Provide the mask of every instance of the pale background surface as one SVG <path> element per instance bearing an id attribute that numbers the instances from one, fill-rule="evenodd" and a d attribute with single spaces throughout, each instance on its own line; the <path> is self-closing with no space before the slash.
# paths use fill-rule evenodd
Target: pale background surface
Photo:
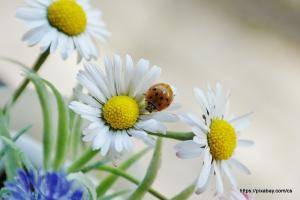
<path id="1" fill-rule="evenodd" d="M 299 7 L 298 1 L 267 1 L 261 2 L 257 0 L 251 2 L 244 0 L 226 0 L 220 4 L 215 1 L 188 0 L 184 1 L 174 0 L 131 0 L 123 1 L 111 0 L 93 2 L 96 6 L 102 10 L 104 18 L 112 35 L 110 41 L 102 47 L 102 53 L 109 55 L 116 53 L 121 55 L 130 54 L 137 60 L 141 57 L 147 58 L 154 64 L 161 66 L 163 70 L 162 80 L 176 85 L 179 92 L 178 98 L 184 105 L 181 110 L 200 112 L 192 93 L 192 87 L 197 86 L 204 87 L 207 82 L 214 83 L 220 80 L 226 88 L 231 88 L 232 92 L 231 105 L 235 114 L 242 114 L 249 111 L 253 111 L 252 124 L 248 130 L 244 132 L 244 138 L 255 140 L 255 147 L 240 150 L 237 157 L 252 170 L 253 175 L 247 176 L 236 172 L 241 188 L 257 188 L 264 189 L 289 188 L 293 189 L 293 194 L 257 195 L 255 199 L 300 199 L 300 173 L 300 147 L 299 143 L 300 105 L 299 84 L 300 86 Z M 0 55 L 11 57 L 15 58 L 29 65 L 33 63 L 38 53 L 38 48 L 28 48 L 20 39 L 27 28 L 14 19 L 14 9 L 24 1 L 11 0 L 0 2 Z M 201 159 L 187 160 L 176 159 L 173 148 L 175 141 L 165 141 L 163 164 L 158 178 L 153 187 L 169 196 L 180 191 L 197 177 L 201 168 Z M 69 95 L 75 82 L 75 75 L 82 65 L 76 65 L 76 59 L 75 54 L 65 62 L 60 59 L 59 54 L 51 56 L 41 72 L 42 76 L 54 83 L 64 94 Z M 32 133 L 41 131 L 40 122 L 39 105 L 35 100 L 25 106 L 19 104 L 14 116 L 16 120 L 13 124 L 15 128 L 23 127 L 28 123 L 35 123 Z M 16 87 L 21 79 L 19 68 L 1 61 L 0 66 L 0 77 L 12 87 Z M 189 130 L 186 126 L 180 123 L 169 127 L 176 130 Z M 202 196 L 194 196 L 190 199 L 206 199 L 212 194 L 208 192 Z M 147 166 L 148 159 L 143 161 L 142 166 Z M 3 95 L 0 99 L 1 102 L 8 97 Z"/>

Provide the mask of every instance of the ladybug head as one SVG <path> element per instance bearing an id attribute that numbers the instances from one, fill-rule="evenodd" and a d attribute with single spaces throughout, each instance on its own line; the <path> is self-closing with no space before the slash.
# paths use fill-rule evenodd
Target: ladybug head
<path id="1" fill-rule="evenodd" d="M 145 109 L 149 112 L 151 113 L 155 110 L 157 109 L 155 105 L 153 103 L 149 102 L 147 102 L 147 105 Z"/>

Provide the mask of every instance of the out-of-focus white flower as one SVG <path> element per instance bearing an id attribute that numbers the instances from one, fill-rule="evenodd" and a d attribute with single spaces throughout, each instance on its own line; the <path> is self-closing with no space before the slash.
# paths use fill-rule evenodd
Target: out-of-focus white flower
<path id="1" fill-rule="evenodd" d="M 109 35 L 101 18 L 101 13 L 91 8 L 88 0 L 27 0 L 28 4 L 17 9 L 16 16 L 27 24 L 31 29 L 23 36 L 23 40 L 27 42 L 29 46 L 40 44 L 41 51 L 43 52 L 49 49 L 51 53 L 60 48 L 62 58 L 67 59 L 70 54 L 76 49 L 78 53 L 78 62 L 83 58 L 87 60 L 96 59 L 99 53 L 97 48 L 93 40 L 94 37 L 104 43 Z"/>

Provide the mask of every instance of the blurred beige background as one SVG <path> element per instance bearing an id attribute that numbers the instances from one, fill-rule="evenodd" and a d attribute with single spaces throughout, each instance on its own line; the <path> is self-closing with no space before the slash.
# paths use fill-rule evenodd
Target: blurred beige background
<path id="1" fill-rule="evenodd" d="M 136 60 L 142 57 L 148 59 L 154 64 L 161 66 L 163 70 L 162 80 L 176 85 L 179 92 L 178 98 L 184 106 L 180 111 L 192 111 L 200 113 L 191 89 L 196 86 L 203 87 L 209 82 L 221 81 L 226 88 L 232 88 L 231 104 L 234 113 L 241 114 L 250 111 L 254 112 L 251 126 L 242 137 L 255 140 L 255 147 L 238 151 L 238 158 L 250 168 L 252 172 L 251 177 L 236 172 L 241 188 L 293 189 L 293 194 L 256 195 L 256 199 L 300 199 L 300 159 L 299 133 L 300 117 L 300 25 L 300 3 L 296 0 L 259 1 L 235 0 L 218 1 L 214 0 L 152 0 L 100 1 L 91 2 L 101 10 L 112 36 L 106 45 L 101 45 L 103 55 L 111 55 L 117 53 L 122 55 L 131 54 Z M 37 47 L 29 49 L 20 39 L 23 33 L 28 30 L 25 26 L 14 19 L 15 8 L 24 2 L 20 0 L 11 0 L 0 2 L 0 55 L 11 57 L 19 60 L 29 65 L 33 63 L 39 52 Z M 201 168 L 201 159 L 187 160 L 179 160 L 174 154 L 173 147 L 177 141 L 165 141 L 163 164 L 158 178 L 153 187 L 170 197 L 180 191 L 197 177 Z M 75 82 L 75 75 L 82 66 L 76 64 L 76 58 L 75 54 L 65 62 L 61 60 L 59 54 L 52 55 L 41 71 L 41 75 L 56 85 L 64 95 L 69 95 Z M 33 118 L 29 116 L 40 116 L 38 101 L 32 101 L 30 106 L 20 103 L 15 111 L 13 124 L 14 128 L 24 127 L 27 123 L 35 123 L 32 132 L 38 133 L 41 129 L 40 118 Z M 10 87 L 15 88 L 21 80 L 20 68 L 4 62 L 0 62 L 0 79 L 4 80 Z M 180 123 L 169 127 L 175 130 L 189 130 L 186 126 Z M 213 194 L 209 191 L 200 197 L 195 195 L 190 199 L 206 199 Z M 146 167 L 149 159 L 144 159 L 141 165 Z M 0 96 L 1 102 L 8 96 Z"/>

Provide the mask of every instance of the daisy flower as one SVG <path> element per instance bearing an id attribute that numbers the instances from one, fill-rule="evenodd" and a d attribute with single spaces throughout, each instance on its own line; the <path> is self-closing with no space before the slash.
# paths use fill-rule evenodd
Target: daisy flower
<path id="1" fill-rule="evenodd" d="M 23 36 L 23 40 L 30 46 L 40 43 L 40 50 L 43 52 L 50 48 L 50 53 L 54 52 L 57 48 L 60 48 L 62 58 L 66 60 L 73 51 L 73 50 L 77 50 L 78 54 L 78 62 L 83 58 L 87 60 L 98 58 L 98 50 L 94 43 L 93 38 L 96 38 L 104 43 L 109 35 L 101 18 L 101 12 L 92 9 L 89 4 L 88 0 L 27 0 L 28 4 L 17 9 L 16 16 L 18 18 L 25 22 L 31 29 Z"/>
<path id="2" fill-rule="evenodd" d="M 1 197 L 5 200 L 52 200 L 56 199 L 75 200 L 89 200 L 89 195 L 85 188 L 78 183 L 73 181 L 68 180 L 66 174 L 63 172 L 49 172 L 43 173 L 40 171 L 28 171 L 21 169 L 19 169 L 17 175 L 13 180 L 5 182 L 5 187 L 3 188 L 5 192 Z"/>
<path id="3" fill-rule="evenodd" d="M 127 55 L 124 64 L 120 56 L 115 55 L 113 59 L 104 58 L 105 74 L 96 64 L 86 63 L 85 68 L 78 73 L 77 79 L 82 86 L 88 90 L 87 94 L 82 93 L 78 94 L 79 101 L 75 101 L 71 102 L 70 107 L 73 111 L 79 114 L 84 118 L 91 122 L 88 127 L 84 130 L 84 135 L 83 140 L 87 142 L 92 142 L 92 146 L 94 150 L 100 149 L 103 156 L 107 155 L 116 161 L 124 152 L 130 152 L 132 148 L 132 137 L 138 138 L 150 145 L 154 145 L 155 141 L 148 133 L 166 133 L 167 129 L 162 122 L 173 122 L 177 120 L 177 116 L 168 111 L 176 108 L 178 104 L 174 103 L 164 110 L 159 112 L 148 112 L 146 108 L 145 95 L 150 86 L 153 85 L 161 73 L 161 68 L 157 66 L 150 67 L 149 61 L 142 59 L 141 58 L 135 66 L 131 57 Z"/>
<path id="4" fill-rule="evenodd" d="M 196 88 L 194 90 L 195 95 L 203 113 L 202 117 L 200 118 L 191 113 L 182 114 L 180 117 L 184 122 L 190 125 L 195 136 L 192 140 L 185 141 L 175 146 L 177 152 L 177 156 L 181 158 L 194 158 L 204 154 L 204 158 L 202 170 L 198 179 L 196 193 L 198 194 L 203 192 L 209 183 L 213 175 L 216 180 L 216 189 L 218 194 L 223 193 L 223 183 L 222 176 L 225 174 L 235 189 L 238 186 L 235 178 L 231 172 L 231 166 L 235 167 L 250 175 L 250 171 L 233 156 L 238 146 L 249 146 L 253 144 L 252 141 L 239 139 L 241 131 L 249 125 L 249 113 L 238 117 L 232 117 L 229 113 L 229 91 L 227 94 L 223 94 L 221 84 L 217 83 L 215 91 L 209 87 L 206 93 L 200 89 Z"/>

